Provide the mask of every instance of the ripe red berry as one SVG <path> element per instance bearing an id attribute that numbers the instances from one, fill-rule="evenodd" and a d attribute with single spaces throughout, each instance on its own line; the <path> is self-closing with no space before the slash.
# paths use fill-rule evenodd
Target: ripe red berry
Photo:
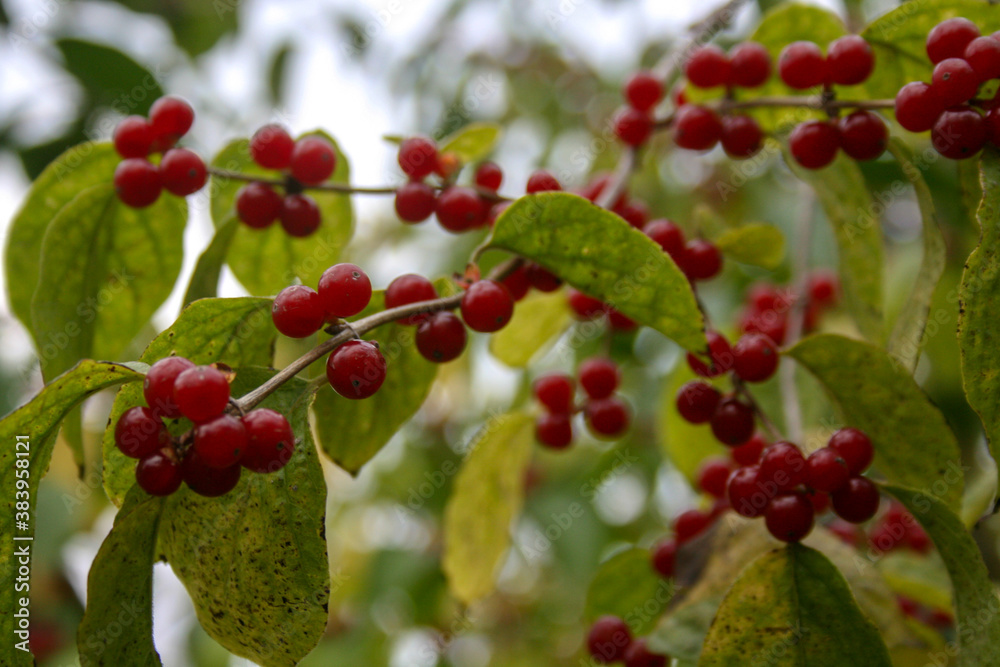
<path id="1" fill-rule="evenodd" d="M 731 447 L 742 445 L 753 435 L 755 424 L 753 409 L 749 406 L 734 398 L 724 398 L 719 404 L 710 421 L 712 432 L 719 441 Z"/>
<path id="2" fill-rule="evenodd" d="M 334 318 L 345 318 L 358 314 L 366 308 L 371 300 L 372 290 L 370 279 L 360 267 L 349 263 L 339 263 L 327 269 L 318 281 L 317 293 L 327 319 Z"/>
<path id="3" fill-rule="evenodd" d="M 717 498 L 723 498 L 726 494 L 727 483 L 730 476 L 734 469 L 730 462 L 726 459 L 722 458 L 716 458 L 705 461 L 699 469 L 698 478 L 698 486 L 706 493 Z"/>
<path id="4" fill-rule="evenodd" d="M 852 523 L 861 523 L 873 517 L 878 509 L 880 498 L 877 486 L 865 477 L 854 476 L 843 486 L 831 495 L 832 502 L 835 513 L 843 519 Z"/>
<path id="5" fill-rule="evenodd" d="M 394 201 L 395 209 L 399 218 L 405 222 L 416 223 L 424 221 L 434 212 L 436 203 L 436 193 L 435 189 L 421 181 L 410 181 L 397 189 Z"/>
<path id="6" fill-rule="evenodd" d="M 589 401 L 585 407 L 585 414 L 589 428 L 595 436 L 605 436 L 611 438 L 619 436 L 628 428 L 630 420 L 629 410 L 625 402 L 615 396 L 607 398 Z"/>
<path id="7" fill-rule="evenodd" d="M 587 637 L 587 646 L 592 657 L 599 663 L 611 663 L 619 661 L 623 658 L 625 650 L 632 641 L 631 633 L 627 624 L 620 618 L 613 616 L 602 616 L 592 625 Z"/>
<path id="8" fill-rule="evenodd" d="M 983 116 L 971 108 L 966 107 L 944 111 L 932 129 L 931 136 L 932 145 L 938 153 L 950 159 L 958 160 L 970 158 L 977 154 L 986 143 L 988 128 Z"/>
<path id="9" fill-rule="evenodd" d="M 160 170 L 163 187 L 176 196 L 186 196 L 200 190 L 205 184 L 207 180 L 207 171 L 202 158 L 192 151 L 180 147 L 166 151 L 160 164 Z"/>
<path id="10" fill-rule="evenodd" d="M 667 656 L 654 653 L 649 649 L 645 639 L 634 639 L 626 649 L 622 657 L 625 667 L 666 667 L 667 661 Z"/>
<path id="11" fill-rule="evenodd" d="M 755 433 L 747 442 L 730 450 L 730 454 L 733 460 L 738 464 L 742 466 L 754 465 L 759 463 L 763 450 L 768 444 L 764 438 L 758 433 Z"/>
<path id="12" fill-rule="evenodd" d="M 249 149 L 252 159 L 259 165 L 267 169 L 282 170 L 290 166 L 296 143 L 284 127 L 276 124 L 269 124 L 263 126 L 256 131 L 250 141 Z"/>
<path id="13" fill-rule="evenodd" d="M 400 145 L 398 156 L 398 163 L 405 174 L 414 180 L 420 180 L 427 176 L 435 169 L 437 162 L 437 147 L 433 141 L 424 137 L 416 136 L 404 140 Z"/>
<path id="14" fill-rule="evenodd" d="M 321 214 L 317 204 L 310 196 L 302 194 L 285 195 L 282 201 L 281 209 L 279 213 L 280 222 L 282 227 L 288 235 L 298 238 L 308 237 L 317 230 L 321 223 Z"/>
<path id="15" fill-rule="evenodd" d="M 713 148 L 722 136 L 722 124 L 717 114 L 713 110 L 697 105 L 689 104 L 679 108 L 674 117 L 674 141 L 679 147 L 692 150 L 703 151 Z"/>
<path id="16" fill-rule="evenodd" d="M 829 45 L 827 56 L 827 66 L 830 78 L 834 84 L 843 85 L 855 85 L 866 81 L 874 69 L 875 57 L 873 49 L 865 39 L 857 35 L 847 35 L 836 40 Z"/>
<path id="17" fill-rule="evenodd" d="M 181 137 L 187 133 L 194 121 L 194 110 L 187 102 L 179 98 L 171 96 L 166 96 L 160 98 L 153 103 L 149 112 L 149 121 L 155 141 L 164 148 L 170 147 Z"/>
<path id="18" fill-rule="evenodd" d="M 724 51 L 715 45 L 706 45 L 693 50 L 685 66 L 685 75 L 692 86 L 700 88 L 710 88 L 726 84 L 730 77 L 730 64 L 729 59 Z"/>
<path id="19" fill-rule="evenodd" d="M 760 150 L 763 144 L 763 133 L 757 121 L 749 116 L 741 114 L 727 115 L 722 118 L 722 131 L 720 139 L 723 149 L 729 157 L 736 159 L 745 159 L 753 156 Z"/>
<path id="20" fill-rule="evenodd" d="M 834 450 L 828 447 L 824 447 L 813 452 L 807 459 L 807 468 L 806 483 L 812 488 L 818 491 L 829 493 L 835 492 L 846 484 L 851 474 L 844 459 Z"/>
<path id="21" fill-rule="evenodd" d="M 543 169 L 539 169 L 530 174 L 526 186 L 526 194 L 532 194 L 545 191 L 561 191 L 562 187 L 556 177 L 549 172 Z"/>
<path id="22" fill-rule="evenodd" d="M 800 448 L 790 442 L 780 441 L 771 445 L 764 450 L 761 458 L 759 479 L 764 482 L 772 482 L 779 491 L 787 491 L 805 482 L 807 473 L 807 466 L 806 461 Z"/>
<path id="23" fill-rule="evenodd" d="M 822 515 L 830 508 L 831 502 L 830 497 L 827 493 L 810 489 L 808 489 L 805 493 L 811 504 L 816 515 Z"/>
<path id="24" fill-rule="evenodd" d="M 632 226 L 638 229 L 643 229 L 647 222 L 650 214 L 648 206 L 643 201 L 636 199 L 627 202 L 614 212 L 624 219 Z"/>
<path id="25" fill-rule="evenodd" d="M 159 168 L 143 158 L 129 158 L 123 160 L 117 165 L 114 175 L 114 184 L 116 193 L 119 199 L 128 206 L 135 208 L 142 208 L 150 205 L 158 199 L 162 189 L 162 180 Z"/>
<path id="26" fill-rule="evenodd" d="M 578 319 L 585 320 L 595 319 L 605 313 L 605 307 L 604 303 L 577 290 L 570 288 L 567 293 L 568 304 Z"/>
<path id="27" fill-rule="evenodd" d="M 434 286 L 427 278 L 416 274 L 405 274 L 394 279 L 389 285 L 385 292 L 385 305 L 387 309 L 395 308 L 415 303 L 437 299 L 438 295 Z M 423 313 L 402 318 L 397 321 L 403 324 L 416 325 L 428 316 Z"/>
<path id="28" fill-rule="evenodd" d="M 652 547 L 651 562 L 653 567 L 662 577 L 671 578 L 674 576 L 677 547 L 677 542 L 673 539 L 665 539 Z"/>
<path id="29" fill-rule="evenodd" d="M 474 331 L 488 333 L 500 330 L 509 322 L 513 314 L 514 306 L 514 301 L 508 290 L 502 283 L 493 280 L 485 279 L 473 283 L 462 297 L 460 308 L 465 324 Z"/>
<path id="30" fill-rule="evenodd" d="M 324 138 L 316 136 L 311 136 L 297 140 L 294 146 L 289 167 L 292 177 L 304 184 L 318 184 L 329 178 L 334 172 L 336 165 L 336 156 L 333 146 Z"/>
<path id="31" fill-rule="evenodd" d="M 663 97 L 664 89 L 661 81 L 654 73 L 647 71 L 641 71 L 631 75 L 624 88 L 623 95 L 629 105 L 640 111 L 649 112 L 656 106 Z"/>
<path id="32" fill-rule="evenodd" d="M 124 158 L 144 158 L 148 156 L 154 139 L 152 128 L 144 117 L 136 115 L 132 115 L 121 120 L 116 127 L 113 134 L 113 141 L 116 151 Z"/>
<path id="33" fill-rule="evenodd" d="M 830 164 L 834 159 L 840 144 L 840 136 L 837 125 L 828 121 L 808 121 L 795 127 L 789 137 L 789 148 L 795 160 L 802 166 L 808 169 L 820 169 Z"/>
<path id="34" fill-rule="evenodd" d="M 927 54 L 932 63 L 936 64 L 948 58 L 960 58 L 971 41 L 980 36 L 979 28 L 971 21 L 961 16 L 943 21 L 934 27 L 928 34 L 926 44 Z"/>
<path id="35" fill-rule="evenodd" d="M 692 371 L 703 377 L 714 377 L 722 374 L 732 368 L 733 360 L 732 351 L 728 342 L 722 334 L 713 330 L 707 330 L 706 334 L 709 356 L 712 362 L 712 367 L 708 366 L 692 353 L 687 353 L 687 361 Z"/>
<path id="36" fill-rule="evenodd" d="M 662 249 L 676 261 L 684 254 L 685 246 L 685 239 L 682 229 L 672 221 L 665 219 L 657 219 L 649 222 L 642 230 L 645 234 L 660 245 Z"/>
<path id="37" fill-rule="evenodd" d="M 769 532 L 777 539 L 786 542 L 798 542 L 810 533 L 814 524 L 814 507 L 806 494 L 801 492 L 793 492 L 780 495 L 771 500 L 765 511 L 765 523 Z"/>
<path id="38" fill-rule="evenodd" d="M 1000 40 L 992 37 L 978 37 L 970 42 L 964 51 L 963 58 L 975 72 L 981 82 L 1000 77 Z"/>
<path id="39" fill-rule="evenodd" d="M 213 366 L 196 366 L 180 372 L 174 383 L 174 400 L 183 416 L 198 424 L 212 419 L 222 414 L 228 404 L 230 396 L 230 389 L 227 377 Z"/>
<path id="40" fill-rule="evenodd" d="M 538 401 L 551 413 L 560 414 L 568 414 L 572 412 L 574 405 L 575 388 L 573 379 L 567 375 L 561 374 L 548 374 L 537 378 L 533 384 L 533 392 Z"/>
<path id="41" fill-rule="evenodd" d="M 486 223 L 487 205 L 474 189 L 462 186 L 452 186 L 447 188 L 439 194 L 435 203 L 435 212 L 441 227 L 453 233 L 458 233 L 481 226 Z"/>
<path id="42" fill-rule="evenodd" d="M 557 290 L 564 282 L 555 274 L 535 262 L 530 262 L 525 265 L 525 274 L 532 287 L 540 291 L 548 293 Z"/>
<path id="43" fill-rule="evenodd" d="M 293 431 L 287 419 L 280 413 L 270 409 L 260 408 L 248 412 L 242 419 L 246 434 L 246 447 L 240 462 L 243 467 L 258 473 L 270 473 L 278 471 L 286 465 L 294 452 L 295 442 Z"/>
<path id="44" fill-rule="evenodd" d="M 251 182 L 240 189 L 237 194 L 235 203 L 237 214 L 240 220 L 252 228 L 261 229 L 268 227 L 277 219 L 282 209 L 283 197 L 272 189 L 270 185 L 260 182 Z"/>
<path id="45" fill-rule="evenodd" d="M 640 111 L 632 107 L 622 107 L 616 113 L 613 120 L 614 130 L 619 139 L 628 146 L 638 147 L 645 143 L 653 131 L 653 119 L 647 112 Z"/>
<path id="46" fill-rule="evenodd" d="M 523 262 L 515 270 L 504 277 L 501 281 L 508 290 L 515 301 L 519 301 L 525 297 L 531 288 L 531 284 L 527 275 L 526 266 Z"/>
<path id="47" fill-rule="evenodd" d="M 168 496 L 178 489 L 183 479 L 180 466 L 173 460 L 161 452 L 154 452 L 140 460 L 136 467 L 135 474 L 138 485 L 147 493 L 154 496 Z"/>
<path id="48" fill-rule="evenodd" d="M 169 437 L 162 421 L 155 411 L 150 408 L 137 406 L 129 409 L 122 414 L 115 427 L 115 442 L 119 450 L 128 457 L 141 459 L 157 451 L 168 443 Z"/>
<path id="49" fill-rule="evenodd" d="M 538 441 L 547 447 L 554 449 L 564 449 L 572 443 L 573 435 L 571 420 L 571 415 L 563 413 L 546 413 L 537 417 L 536 421 L 535 434 Z"/>
<path id="50" fill-rule="evenodd" d="M 779 55 L 778 66 L 779 76 L 785 84 L 794 89 L 807 89 L 823 84 L 827 79 L 828 68 L 826 60 L 818 46 L 814 42 L 802 41 L 797 41 L 786 46 Z"/>
<path id="51" fill-rule="evenodd" d="M 897 94 L 894 108 L 897 121 L 903 128 L 913 132 L 923 132 L 931 129 L 944 110 L 944 106 L 940 100 L 934 88 L 928 84 L 919 81 L 909 83 L 903 86 Z"/>
<path id="52" fill-rule="evenodd" d="M 611 396 L 618 387 L 621 379 L 621 375 L 617 365 L 608 358 L 594 357 L 583 361 L 578 370 L 579 381 L 583 389 L 591 399 L 603 399 Z"/>
<path id="53" fill-rule="evenodd" d="M 749 382 L 761 382 L 771 377 L 777 369 L 780 359 L 776 344 L 767 335 L 756 333 L 744 334 L 732 349 L 733 357 L 733 369 L 738 376 Z"/>
<path id="54" fill-rule="evenodd" d="M 184 482 L 193 492 L 206 497 L 217 497 L 225 494 L 235 488 L 239 481 L 241 474 L 241 465 L 235 465 L 221 469 L 209 467 L 200 457 L 197 451 L 193 450 L 188 452 L 181 465 L 181 470 Z"/>
<path id="55" fill-rule="evenodd" d="M 842 457 L 852 475 L 860 475 L 871 464 L 874 454 L 872 443 L 866 434 L 857 428 L 843 428 L 834 433 L 826 445 Z"/>
<path id="56" fill-rule="evenodd" d="M 689 541 L 704 531 L 711 525 L 713 518 L 711 514 L 696 509 L 692 509 L 684 512 L 676 517 L 673 524 L 674 538 L 679 545 Z"/>
<path id="57" fill-rule="evenodd" d="M 171 356 L 160 360 L 153 364 L 145 377 L 143 391 L 145 400 L 152 410 L 159 416 L 173 419 L 181 416 L 180 410 L 175 401 L 173 394 L 175 381 L 179 374 L 188 369 L 194 367 L 193 363 L 186 358 L 175 356 Z"/>
<path id="58" fill-rule="evenodd" d="M 229 414 L 223 414 L 199 425 L 194 428 L 194 448 L 200 458 L 207 466 L 220 469 L 229 467 L 239 462 L 246 448 L 247 442 L 247 435 L 242 420 Z"/>
<path id="59" fill-rule="evenodd" d="M 369 341 L 351 340 L 339 346 L 329 357 L 326 370 L 328 380 L 335 391 L 343 397 L 351 399 L 365 399 L 376 393 L 384 381 L 386 373 L 386 362 L 377 345 Z"/>
<path id="60" fill-rule="evenodd" d="M 730 85 L 748 88 L 758 87 L 767 81 L 771 72 L 771 60 L 767 49 L 757 42 L 743 42 L 733 47 L 729 52 L 730 68 Z"/>
<path id="61" fill-rule="evenodd" d="M 962 104 L 974 97 L 979 87 L 980 79 L 969 63 L 960 58 L 948 58 L 938 63 L 933 70 L 932 79 L 932 86 L 940 102 L 947 108 Z"/>
<path id="62" fill-rule="evenodd" d="M 417 349 L 424 358 L 436 363 L 443 363 L 457 358 L 465 348 L 467 340 L 467 333 L 464 325 L 459 317 L 449 311 L 440 311 L 430 315 L 418 325 L 415 338 Z"/>
<path id="63" fill-rule="evenodd" d="M 316 291 L 304 285 L 293 285 L 284 289 L 275 297 L 272 307 L 272 319 L 279 332 L 291 338 L 304 338 L 316 333 L 323 325 L 326 319 L 323 301 Z"/>
<path id="64" fill-rule="evenodd" d="M 483 162 L 477 167 L 474 178 L 475 184 L 478 186 L 488 190 L 494 191 L 498 190 L 502 182 L 503 177 L 503 173 L 500 167 L 492 162 Z"/>
<path id="65" fill-rule="evenodd" d="M 682 269 L 691 280 L 708 280 L 718 275 L 722 267 L 722 255 L 718 248 L 712 242 L 698 238 L 690 241 L 686 244 Z"/>
<path id="66" fill-rule="evenodd" d="M 1000 106 L 989 111 L 985 118 L 986 129 L 988 138 L 994 145 L 1000 147 Z"/>
<path id="67" fill-rule="evenodd" d="M 769 501 L 769 495 L 764 491 L 767 487 L 759 484 L 759 467 L 755 465 L 737 469 L 730 475 L 727 485 L 727 496 L 734 511 L 747 518 L 754 518 L 762 515 Z"/>
<path id="68" fill-rule="evenodd" d="M 863 110 L 857 110 L 839 121 L 840 148 L 850 157 L 856 160 L 872 160 L 882 155 L 888 144 L 888 130 L 885 124 L 877 114 Z"/>
<path id="69" fill-rule="evenodd" d="M 691 423 L 698 424 L 708 422 L 714 414 L 722 395 L 713 387 L 703 382 L 693 381 L 685 384 L 679 389 L 676 400 L 678 411 L 682 418 Z"/>

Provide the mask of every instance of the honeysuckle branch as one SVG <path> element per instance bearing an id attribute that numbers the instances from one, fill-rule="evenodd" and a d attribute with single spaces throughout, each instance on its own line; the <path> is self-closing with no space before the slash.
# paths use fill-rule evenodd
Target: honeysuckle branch
<path id="1" fill-rule="evenodd" d="M 831 99 L 824 95 L 812 96 L 767 96 L 744 100 L 734 100 L 724 99 L 705 105 L 723 112 L 742 109 L 768 107 L 780 108 L 787 107 L 795 107 L 829 111 L 845 109 L 858 109 L 869 110 L 894 108 L 895 101 L 891 99 L 851 100 L 845 100 Z"/>

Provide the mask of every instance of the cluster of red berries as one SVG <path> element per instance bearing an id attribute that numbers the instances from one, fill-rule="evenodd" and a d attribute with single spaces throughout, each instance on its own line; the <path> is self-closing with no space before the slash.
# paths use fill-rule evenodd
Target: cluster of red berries
<path id="1" fill-rule="evenodd" d="M 625 85 L 623 92 L 627 105 L 616 112 L 613 120 L 614 130 L 617 136 L 627 145 L 637 147 L 645 143 L 652 132 L 654 124 L 652 111 L 662 98 L 664 93 L 663 83 L 653 72 L 642 71 L 634 74 Z"/>
<path id="2" fill-rule="evenodd" d="M 618 366 L 610 359 L 594 357 L 582 362 L 578 370 L 578 380 L 586 395 L 585 401 L 579 406 L 575 399 L 576 391 L 574 379 L 566 374 L 550 374 L 539 377 L 533 384 L 533 394 L 546 411 L 536 419 L 536 437 L 540 443 L 553 449 L 565 449 L 573 443 L 572 417 L 575 412 L 583 412 L 590 432 L 597 437 L 616 438 L 626 431 L 630 422 L 630 413 L 627 403 L 615 394 L 620 384 L 621 376 Z"/>
<path id="3" fill-rule="evenodd" d="M 627 667 L 666 667 L 669 661 L 669 656 L 652 653 L 645 639 L 633 637 L 628 625 L 619 617 L 607 615 L 596 620 L 589 630 L 587 638 L 587 648 L 594 660 L 603 664 L 621 662 Z"/>
<path id="4" fill-rule="evenodd" d="M 797 297 L 794 290 L 765 283 L 757 283 L 748 290 L 744 307 L 739 317 L 739 327 L 742 332 L 765 334 L 778 344 L 782 344 L 787 336 L 788 316 Z M 803 324 L 803 332 L 809 332 L 815 329 L 823 313 L 837 302 L 839 293 L 839 282 L 835 274 L 825 271 L 817 271 L 809 276 Z"/>
<path id="5" fill-rule="evenodd" d="M 146 376 L 143 389 L 147 406 L 132 407 L 121 416 L 115 428 L 115 442 L 121 453 L 139 460 L 135 472 L 137 482 L 149 495 L 168 496 L 179 488 L 182 481 L 197 494 L 210 497 L 220 496 L 233 489 L 239 481 L 242 468 L 261 473 L 277 472 L 290 460 L 295 446 L 294 434 L 286 418 L 272 409 L 255 409 L 238 418 L 225 412 L 231 398 L 228 376 L 213 366 L 198 366 L 183 357 L 167 357 L 155 363 Z M 193 428 L 179 438 L 172 438 L 163 421 L 185 418 L 194 423 Z"/>
<path id="6" fill-rule="evenodd" d="M 278 220 L 287 234 L 294 237 L 306 237 L 314 233 L 321 225 L 321 213 L 315 200 L 302 192 L 304 186 L 318 185 L 330 178 L 336 167 L 336 152 L 329 141 L 319 136 L 307 136 L 295 141 L 284 127 L 271 123 L 258 129 L 249 142 L 250 157 L 262 168 L 283 172 L 285 179 L 283 196 L 269 184 L 261 181 L 251 182 L 238 191 L 235 203 L 238 218 L 251 229 L 265 229 Z"/>
<path id="7" fill-rule="evenodd" d="M 930 84 L 921 81 L 908 83 L 900 89 L 895 100 L 896 117 L 901 126 L 913 132 L 931 131 L 932 146 L 942 155 L 951 159 L 965 159 L 974 156 L 989 141 L 1000 147 L 1000 113 L 997 109 L 997 100 L 975 101 L 981 84 L 1000 77 L 1000 32 L 981 37 L 978 27 L 968 19 L 957 17 L 944 21 L 933 28 L 927 36 L 926 52 L 934 67 Z"/>
<path id="8" fill-rule="evenodd" d="M 905 507 L 897 501 L 891 501 L 885 513 L 870 525 L 867 535 L 862 535 L 856 525 L 840 520 L 831 523 L 829 529 L 846 543 L 856 548 L 864 546 L 877 553 L 884 554 L 902 548 L 907 548 L 919 554 L 926 554 L 932 549 L 932 542 L 928 534 Z"/>
<path id="9" fill-rule="evenodd" d="M 723 260 L 721 252 L 712 242 L 698 237 L 686 242 L 683 231 L 676 223 L 667 219 L 655 219 L 643 226 L 643 232 L 659 245 L 692 282 L 712 279 L 721 272 Z"/>
<path id="10" fill-rule="evenodd" d="M 113 135 L 113 145 L 123 159 L 116 168 L 113 181 L 117 195 L 122 202 L 133 208 L 142 208 L 153 204 L 159 197 L 163 189 L 177 196 L 186 196 L 200 190 L 206 184 L 207 172 L 203 160 L 195 152 L 182 148 L 174 148 L 175 143 L 188 132 L 194 121 L 194 111 L 188 103 L 176 97 L 166 96 L 158 99 L 151 106 L 148 119 L 138 115 L 127 116 L 117 125 Z M 163 153 L 158 165 L 149 160 L 150 153 Z"/>

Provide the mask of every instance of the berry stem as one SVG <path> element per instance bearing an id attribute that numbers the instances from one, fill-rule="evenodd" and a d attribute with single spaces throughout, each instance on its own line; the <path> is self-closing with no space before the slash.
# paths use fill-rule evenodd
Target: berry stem
<path id="1" fill-rule="evenodd" d="M 733 379 L 734 389 L 736 394 L 743 397 L 751 407 L 753 411 L 773 440 L 777 441 L 784 439 L 780 431 L 774 423 L 766 414 L 755 399 L 746 383 L 734 376 Z"/>

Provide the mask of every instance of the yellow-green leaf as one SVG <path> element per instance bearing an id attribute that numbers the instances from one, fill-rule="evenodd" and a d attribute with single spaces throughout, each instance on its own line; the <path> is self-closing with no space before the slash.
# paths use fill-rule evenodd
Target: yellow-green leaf
<path id="1" fill-rule="evenodd" d="M 490 340 L 490 350 L 493 355 L 506 364 L 513 367 L 525 367 L 535 357 L 550 346 L 571 324 L 572 316 L 568 305 L 566 295 L 562 290 L 550 293 L 534 292 L 526 297 L 517 304 L 512 318 L 508 325 L 493 335 Z"/>
<path id="2" fill-rule="evenodd" d="M 772 225 L 761 223 L 749 223 L 738 227 L 727 229 L 713 241 L 719 249 L 728 256 L 740 262 L 770 269 L 778 268 L 785 257 L 785 241 L 784 236 L 779 229 Z"/>
<path id="3" fill-rule="evenodd" d="M 644 635 L 656 624 L 657 614 L 649 612 L 650 608 L 663 611 L 670 601 L 674 590 L 673 582 L 660 576 L 651 566 L 649 549 L 629 548 L 616 554 L 600 565 L 588 588 L 585 611 L 586 620 L 592 621 L 603 615 L 613 615 L 623 619 L 629 626 L 634 635 Z"/>
<path id="4" fill-rule="evenodd" d="M 500 125 L 492 123 L 479 122 L 468 124 L 439 142 L 439 154 L 453 153 L 464 163 L 476 162 L 490 154 L 500 137 L 501 133 Z"/>

